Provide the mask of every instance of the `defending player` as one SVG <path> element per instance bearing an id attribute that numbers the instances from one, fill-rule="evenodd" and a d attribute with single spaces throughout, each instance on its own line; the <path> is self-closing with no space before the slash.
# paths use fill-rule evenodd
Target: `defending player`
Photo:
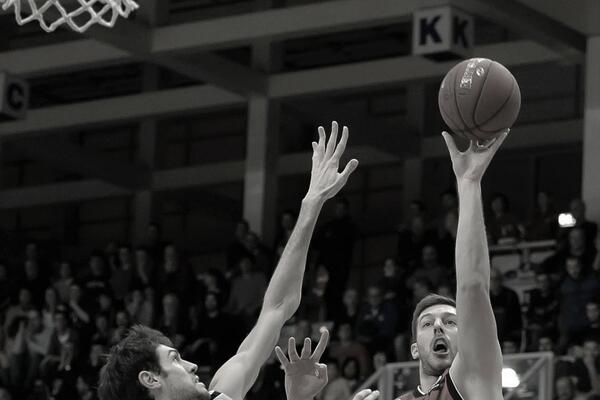
<path id="1" fill-rule="evenodd" d="M 456 177 L 459 197 L 459 218 L 456 245 L 456 268 L 457 288 L 456 301 L 437 295 L 429 295 L 418 303 L 413 314 L 412 327 L 413 343 L 410 348 L 412 356 L 420 361 L 420 384 L 413 392 L 401 396 L 399 400 L 426 399 L 449 400 L 502 400 L 501 372 L 502 368 L 502 357 L 497 335 L 496 324 L 489 297 L 490 265 L 483 215 L 481 196 L 481 180 L 487 167 L 509 132 L 502 133 L 489 147 L 482 147 L 472 142 L 467 152 L 459 152 L 453 139 L 447 132 L 443 132 Z"/>
<path id="2" fill-rule="evenodd" d="M 152 398 L 158 400 L 207 400 L 212 398 L 242 400 L 255 381 L 261 367 L 271 354 L 279 337 L 282 326 L 293 315 L 300 303 L 301 289 L 309 244 L 319 214 L 325 201 L 338 193 L 358 164 L 357 160 L 350 160 L 342 172 L 338 173 L 340 159 L 345 149 L 348 136 L 347 127 L 343 128 L 341 140 L 337 143 L 338 125 L 333 121 L 331 134 L 327 142 L 324 129 L 319 127 L 319 143 L 313 142 L 312 168 L 309 188 L 302 202 L 297 222 L 274 272 L 264 297 L 263 306 L 256 325 L 242 343 L 236 354 L 218 370 L 210 384 L 210 393 L 195 374 L 198 366 L 182 359 L 170 341 L 159 332 L 143 326 L 135 327 L 128 336 L 111 349 L 107 362 L 101 372 L 98 392 L 100 400 L 136 400 Z"/>

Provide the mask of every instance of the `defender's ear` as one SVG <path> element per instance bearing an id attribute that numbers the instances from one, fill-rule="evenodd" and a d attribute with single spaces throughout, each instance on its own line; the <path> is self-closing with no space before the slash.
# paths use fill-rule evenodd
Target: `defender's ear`
<path id="1" fill-rule="evenodd" d="M 150 390 L 155 390 L 160 388 L 161 387 L 161 383 L 157 376 L 153 373 L 149 371 L 141 371 L 138 375 L 138 379 L 141 385 L 146 388 Z"/>
<path id="2" fill-rule="evenodd" d="M 411 352 L 411 355 L 414 360 L 420 359 L 419 358 L 419 353 L 417 343 L 412 343 L 410 348 Z"/>

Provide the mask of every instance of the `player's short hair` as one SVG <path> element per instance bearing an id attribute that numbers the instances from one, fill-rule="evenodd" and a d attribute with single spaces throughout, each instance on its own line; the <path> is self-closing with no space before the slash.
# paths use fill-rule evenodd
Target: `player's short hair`
<path id="1" fill-rule="evenodd" d="M 441 304 L 456 307 L 456 303 L 453 299 L 443 296 L 436 294 L 430 294 L 421 299 L 417 304 L 413 313 L 412 321 L 411 326 L 412 340 L 413 344 L 416 340 L 417 326 L 417 322 L 420 314 L 426 309 L 432 306 Z"/>
<path id="2" fill-rule="evenodd" d="M 98 394 L 99 400 L 132 400 L 151 399 L 148 390 L 140 384 L 138 377 L 140 371 L 149 371 L 157 373 L 162 372 L 156 352 L 157 346 L 162 345 L 173 347 L 171 340 L 158 331 L 142 325 L 135 325 L 129 331 L 126 337 L 112 347 L 107 357 L 105 365 L 101 368 L 99 379 Z"/>

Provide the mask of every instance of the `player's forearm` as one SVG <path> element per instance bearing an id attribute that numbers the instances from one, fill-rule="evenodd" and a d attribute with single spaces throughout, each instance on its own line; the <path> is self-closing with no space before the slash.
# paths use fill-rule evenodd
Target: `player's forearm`
<path id="1" fill-rule="evenodd" d="M 325 200 L 318 198 L 304 198 L 302 203 L 297 222 L 287 243 L 266 291 L 263 306 L 263 312 L 275 309 L 283 309 L 287 318 L 291 317 L 298 307 L 300 302 L 302 285 L 310 241 L 315 227 L 318 216 Z"/>
<path id="2" fill-rule="evenodd" d="M 456 244 L 456 272 L 458 289 L 471 286 L 472 284 L 481 285 L 489 291 L 490 267 L 487 240 L 486 236 L 481 197 L 481 186 L 479 181 L 464 179 L 458 181 L 459 205 L 459 217 Z"/>

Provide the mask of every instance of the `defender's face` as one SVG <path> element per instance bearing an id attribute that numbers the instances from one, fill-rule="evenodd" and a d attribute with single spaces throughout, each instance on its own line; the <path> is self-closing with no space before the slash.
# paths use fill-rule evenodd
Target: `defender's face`
<path id="1" fill-rule="evenodd" d="M 420 359 L 421 367 L 425 374 L 432 376 L 438 376 L 442 374 L 444 370 L 450 367 L 458 350 L 457 346 L 458 330 L 456 310 L 452 305 L 439 304 L 426 308 L 419 316 L 417 322 L 416 337 L 416 343 L 411 344 L 411 353 L 414 359 Z"/>
<path id="2" fill-rule="evenodd" d="M 164 394 L 164 398 L 180 400 L 207 400 L 211 398 L 205 385 L 201 382 L 196 374 L 197 369 L 197 365 L 188 361 L 182 359 L 179 353 L 176 349 L 163 345 L 159 345 L 156 350 L 158 359 L 161 366 L 161 373 L 158 378 L 161 384 L 160 389 Z"/>

